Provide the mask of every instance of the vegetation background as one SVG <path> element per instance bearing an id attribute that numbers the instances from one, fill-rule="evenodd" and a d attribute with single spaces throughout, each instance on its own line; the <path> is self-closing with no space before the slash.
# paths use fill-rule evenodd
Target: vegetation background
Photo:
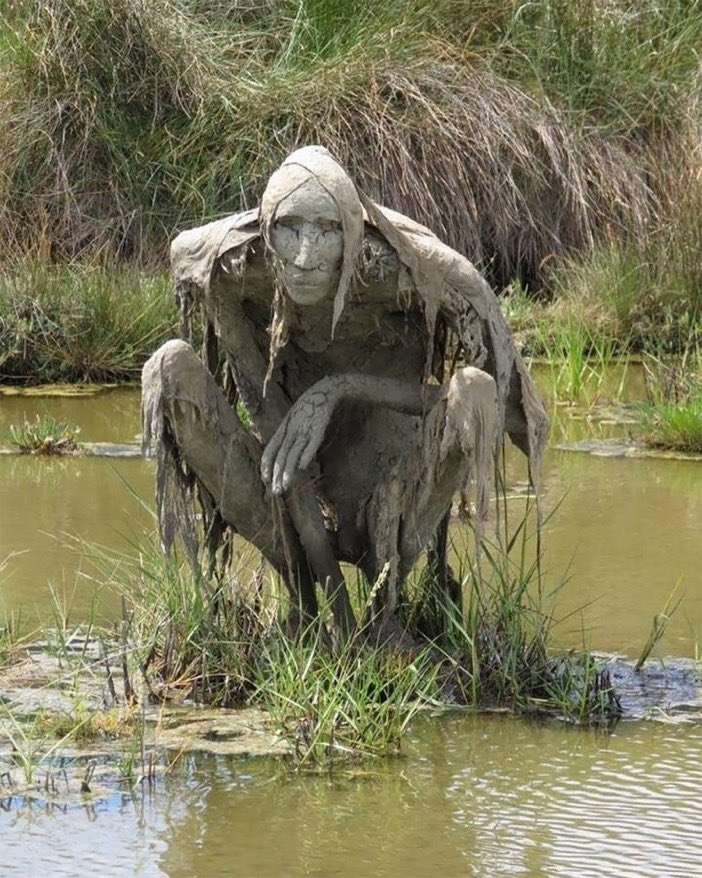
<path id="1" fill-rule="evenodd" d="M 552 326 L 586 325 L 585 348 L 604 333 L 622 349 L 682 350 L 697 333 L 701 299 L 702 199 L 699 48 L 702 43 L 701 0 L 384 0 L 238 0 L 5 0 L 0 15 L 0 247 L 5 268 L 0 281 L 0 371 L 6 380 L 130 378 L 136 375 L 143 359 L 172 329 L 174 317 L 164 276 L 169 241 L 176 231 L 255 204 L 270 172 L 288 151 L 301 143 L 318 142 L 329 147 L 372 196 L 426 223 L 483 269 L 497 288 L 515 293 L 510 313 L 534 352 L 553 342 Z"/>

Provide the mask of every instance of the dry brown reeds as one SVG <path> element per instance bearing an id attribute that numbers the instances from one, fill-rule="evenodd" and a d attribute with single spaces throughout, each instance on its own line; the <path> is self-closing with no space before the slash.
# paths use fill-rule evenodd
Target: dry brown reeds
<path id="1" fill-rule="evenodd" d="M 265 3 L 224 4 L 202 0 L 16 0 L 0 18 L 0 231 L 4 256 L 30 253 L 48 258 L 128 258 L 146 262 L 164 257 L 173 231 L 255 203 L 268 174 L 288 151 L 306 141 L 328 146 L 375 197 L 427 223 L 484 268 L 500 286 L 517 275 L 532 286 L 542 281 L 543 266 L 556 258 L 617 237 L 643 239 L 662 202 L 661 155 L 684 154 L 675 138 L 681 109 L 694 91 L 695 2 L 639 15 L 625 3 L 604 6 L 585 0 L 570 4 L 549 0 L 533 5 L 414 0 L 345 4 L 337 0 L 269 0 Z"/>

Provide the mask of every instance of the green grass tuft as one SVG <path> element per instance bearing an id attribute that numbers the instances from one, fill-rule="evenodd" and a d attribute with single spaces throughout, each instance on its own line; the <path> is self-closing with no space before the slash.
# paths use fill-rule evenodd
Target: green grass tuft
<path id="1" fill-rule="evenodd" d="M 265 640 L 256 665 L 255 679 L 257 687 L 253 696 L 268 711 L 279 734 L 291 743 L 298 764 L 303 767 L 329 766 L 370 757 L 397 755 L 401 751 L 402 736 L 411 720 L 425 703 L 436 703 L 439 693 L 436 684 L 437 666 L 431 662 L 429 647 L 411 654 L 366 644 L 361 637 L 353 638 L 338 650 L 331 650 L 316 638 L 289 638 L 279 633 Z"/>
<path id="2" fill-rule="evenodd" d="M 644 360 L 648 401 L 637 406 L 639 422 L 639 436 L 648 446 L 680 451 L 702 453 L 702 353 L 695 336 L 681 357 L 662 359 L 650 356 Z"/>
<path id="3" fill-rule="evenodd" d="M 76 439 L 80 429 L 76 426 L 56 420 L 53 416 L 46 414 L 42 416 L 37 415 L 34 421 L 26 421 L 19 425 L 12 425 L 3 432 L 3 436 L 6 441 L 22 453 L 38 455 L 59 455 L 73 453 L 77 448 Z"/>
<path id="4" fill-rule="evenodd" d="M 655 447 L 686 452 L 702 453 L 702 391 L 699 396 L 687 403 L 679 405 L 666 404 L 662 405 L 642 405 L 638 410 L 642 432 L 641 437 L 646 444 Z"/>

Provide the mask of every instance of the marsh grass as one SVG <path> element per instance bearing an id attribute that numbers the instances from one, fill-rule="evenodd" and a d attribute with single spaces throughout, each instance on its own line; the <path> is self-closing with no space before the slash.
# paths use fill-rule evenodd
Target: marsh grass
<path id="1" fill-rule="evenodd" d="M 406 652 L 369 645 L 362 635 L 354 637 L 338 648 L 330 650 L 318 637 L 289 638 L 278 632 L 264 641 L 255 668 L 256 689 L 253 696 L 270 714 L 274 727 L 292 746 L 299 767 L 316 768 L 372 757 L 396 755 L 400 752 L 402 739 L 408 725 L 423 706 L 437 703 L 439 692 L 436 682 L 439 667 L 431 660 L 429 647 Z"/>
<path id="2" fill-rule="evenodd" d="M 222 706 L 235 706 L 245 703 L 253 687 L 253 670 L 259 642 L 274 623 L 275 607 L 263 607 L 260 594 L 261 579 L 254 575 L 249 590 L 242 589 L 234 576 L 218 582 L 195 576 L 189 565 L 174 558 L 163 558 L 157 548 L 144 543 L 132 556 L 95 551 L 94 557 L 107 579 L 124 597 L 122 631 L 128 677 L 143 680 L 152 697 L 159 699 L 191 697 L 206 703 Z"/>
<path id="3" fill-rule="evenodd" d="M 702 452 L 702 356 L 696 336 L 690 343 L 682 356 L 662 358 L 651 356 L 644 359 L 645 379 L 647 401 L 637 406 L 635 411 L 639 421 L 638 435 L 648 446 L 687 452 Z"/>
<path id="4" fill-rule="evenodd" d="M 132 679 L 142 681 L 151 697 L 160 700 L 190 698 L 215 705 L 261 704 L 278 733 L 290 743 L 297 764 L 311 768 L 400 752 L 403 733 L 417 712 L 427 707 L 438 709 L 450 704 L 479 708 L 501 706 L 515 711 L 540 712 L 579 721 L 610 722 L 620 711 L 606 672 L 588 652 L 552 653 L 553 594 L 544 595 L 539 560 L 528 561 L 526 520 L 504 544 L 484 545 L 480 563 L 466 564 L 461 580 L 465 596 L 465 609 L 457 601 L 440 608 L 444 629 L 427 640 L 415 611 L 427 582 L 421 575 L 407 585 L 403 635 L 375 641 L 372 628 L 362 629 L 342 644 L 321 620 L 306 630 L 290 625 L 276 584 L 264 584 L 260 570 L 252 576 L 242 570 L 212 581 L 194 575 L 190 566 L 146 548 L 131 556 L 104 555 L 101 564 L 110 567 L 109 580 L 126 598 L 124 639 Z M 364 589 L 364 602 L 372 600 L 373 588 Z"/>
<path id="5" fill-rule="evenodd" d="M 31 719 L 25 716 L 19 717 L 4 705 L 0 705 L 0 733 L 10 742 L 11 748 L 8 764 L 20 772 L 24 784 L 28 787 L 35 785 L 38 778 L 44 777 L 44 787 L 47 792 L 54 790 L 54 769 L 62 747 L 73 739 L 78 730 L 76 724 L 71 724 L 70 729 L 58 738 L 53 734 L 47 734 L 41 727 L 41 715 L 36 715 Z M 12 786 L 11 768 L 5 772 Z"/>
<path id="6" fill-rule="evenodd" d="M 29 384 L 33 383 L 132 380 L 137 379 L 144 362 L 159 344 L 175 334 L 177 321 L 174 301 L 168 278 L 162 273 L 143 274 L 133 269 L 41 265 L 35 262 L 5 273 L 0 280 L 0 381 Z"/>
<path id="7" fill-rule="evenodd" d="M 501 540 L 494 542 L 484 541 L 479 555 L 466 564 L 460 578 L 465 604 L 462 611 L 451 600 L 443 604 L 442 612 L 448 623 L 444 632 L 433 644 L 444 657 L 442 676 L 443 696 L 474 708 L 499 707 L 521 712 L 539 712 L 577 722 L 610 722 L 620 715 L 621 709 L 606 668 L 586 647 L 562 653 L 557 650 L 553 633 L 558 595 L 566 583 L 562 580 L 548 587 L 542 573 L 539 547 L 530 544 L 537 538 L 529 530 L 529 505 L 525 516 L 510 535 L 506 523 Z"/>
<path id="8" fill-rule="evenodd" d="M 0 622 L 0 669 L 12 662 L 17 653 L 17 649 L 21 639 L 20 632 L 22 629 L 22 623 L 21 612 L 18 611 L 13 613 L 5 614 Z M 0 574 L 2 571 L 2 565 L 0 562 Z"/>
<path id="9" fill-rule="evenodd" d="M 626 350 L 626 343 L 612 337 L 598 327 L 590 327 L 572 312 L 548 322 L 542 313 L 532 326 L 527 344 L 531 350 L 536 350 L 539 361 L 544 364 L 548 394 L 553 400 L 591 407 L 607 397 L 611 400 L 618 400 L 623 394 L 628 366 L 628 357 L 621 352 Z M 611 377 L 615 363 L 619 369 L 620 376 L 616 386 L 611 385 Z"/>
<path id="10" fill-rule="evenodd" d="M 37 415 L 33 421 L 26 421 L 18 425 L 11 425 L 0 434 L 0 439 L 8 443 L 21 453 L 37 455 L 58 455 L 71 454 L 77 450 L 77 437 L 80 431 L 77 426 L 64 422 L 59 421 L 49 414 Z"/>
<path id="11" fill-rule="evenodd" d="M 335 0 L 274 0 L 258 4 L 214 4 L 191 0 L 16 0 L 0 16 L 0 84 L 7 109 L 0 127 L 0 204 L 5 248 L 50 259 L 124 258 L 142 260 L 164 255 L 172 231 L 254 203 L 269 173 L 293 146 L 319 141 L 331 149 L 373 196 L 427 223 L 487 270 L 501 287 L 516 275 L 531 283 L 542 279 L 545 261 L 623 234 L 640 239 L 667 196 L 662 171 L 664 149 L 673 152 L 694 116 L 701 17 L 698 2 L 646 2 L 637 11 L 625 4 L 551 0 L 539 4 L 406 0 L 345 4 Z"/>
<path id="12" fill-rule="evenodd" d="M 664 404 L 653 406 L 643 405 L 637 408 L 641 430 L 640 437 L 648 446 L 685 452 L 702 453 L 702 389 L 696 398 L 680 405 Z"/>

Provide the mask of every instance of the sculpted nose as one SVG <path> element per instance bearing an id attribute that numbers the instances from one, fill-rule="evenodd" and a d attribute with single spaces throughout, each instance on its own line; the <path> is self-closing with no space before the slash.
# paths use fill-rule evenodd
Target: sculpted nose
<path id="1" fill-rule="evenodd" d="M 294 261 L 296 267 L 303 270 L 310 270 L 318 267 L 319 259 L 317 235 L 311 230 L 303 228 L 300 233 L 299 248 Z"/>

